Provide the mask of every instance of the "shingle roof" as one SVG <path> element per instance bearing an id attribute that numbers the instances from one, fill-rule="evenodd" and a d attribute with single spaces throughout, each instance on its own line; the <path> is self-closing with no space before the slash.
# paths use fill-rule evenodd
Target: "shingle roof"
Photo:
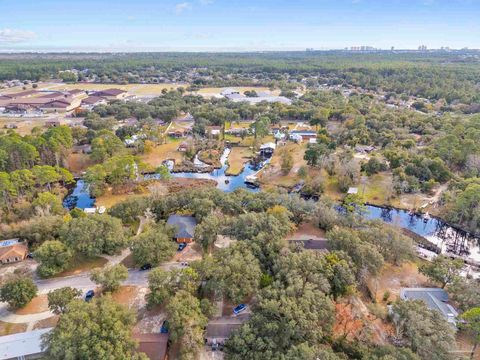
<path id="1" fill-rule="evenodd" d="M 167 350 L 168 334 L 160 333 L 151 333 L 149 334 L 134 334 L 133 338 L 139 342 L 139 345 L 137 351 L 145 353 L 150 360 L 161 360 L 165 359 Z"/>
<path id="2" fill-rule="evenodd" d="M 191 216 L 172 215 L 167 219 L 167 224 L 173 226 L 177 229 L 175 237 L 178 238 L 194 238 L 195 229 L 197 222 L 195 218 Z"/>
<path id="3" fill-rule="evenodd" d="M 42 336 L 52 330 L 52 328 L 48 328 L 27 332 L 14 334 L 0 337 L 0 359 L 6 359 L 19 358 L 23 356 L 38 354 L 42 353 L 41 344 Z"/>
<path id="4" fill-rule="evenodd" d="M 3 259 L 14 256 L 24 258 L 25 256 L 28 252 L 28 248 L 26 244 L 24 243 L 19 243 L 8 246 L 0 247 L 0 260 Z"/>
<path id="5" fill-rule="evenodd" d="M 448 322 L 455 323 L 456 321 L 456 317 L 458 316 L 458 312 L 448 303 L 448 295 L 446 291 L 442 289 L 438 288 L 402 288 L 400 294 L 400 298 L 403 300 L 420 300 L 424 302 L 429 309 L 437 311 L 441 313 L 445 317 Z"/>

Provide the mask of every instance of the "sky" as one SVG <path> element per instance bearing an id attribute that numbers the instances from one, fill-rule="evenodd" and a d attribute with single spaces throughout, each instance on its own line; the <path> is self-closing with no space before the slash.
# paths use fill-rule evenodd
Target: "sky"
<path id="1" fill-rule="evenodd" d="M 414 49 L 423 44 L 430 48 L 450 47 L 455 48 L 480 48 L 480 0 L 239 0 L 34 0 L 0 0 L 0 52 L 15 51 L 232 51 L 328 49 L 342 49 L 346 47 L 366 45 L 384 49 Z"/>

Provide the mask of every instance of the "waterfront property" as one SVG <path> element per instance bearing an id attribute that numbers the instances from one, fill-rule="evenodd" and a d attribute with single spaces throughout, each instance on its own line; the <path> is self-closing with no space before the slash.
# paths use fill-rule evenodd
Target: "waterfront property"
<path id="1" fill-rule="evenodd" d="M 191 216 L 172 215 L 167 219 L 167 224 L 175 228 L 175 232 L 174 239 L 179 243 L 190 243 L 194 240 L 195 229 L 197 222 L 195 218 Z"/>

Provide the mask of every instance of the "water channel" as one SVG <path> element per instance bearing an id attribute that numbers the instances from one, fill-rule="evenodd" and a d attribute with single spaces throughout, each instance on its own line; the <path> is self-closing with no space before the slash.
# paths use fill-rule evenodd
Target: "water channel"
<path id="1" fill-rule="evenodd" d="M 432 217 L 426 220 L 422 215 L 412 214 L 405 210 L 366 205 L 365 217 L 371 220 L 378 219 L 405 229 L 426 239 L 434 245 L 443 253 L 454 254 L 480 264 L 480 256 L 479 239 L 461 230 L 452 227 L 440 219 Z M 240 188 L 245 188 L 253 192 L 258 192 L 261 188 L 248 186 L 244 180 L 249 176 L 254 175 L 270 161 L 270 158 L 256 166 L 251 163 L 247 163 L 244 169 L 239 175 L 229 176 L 225 174 L 228 167 L 227 161 L 231 150 L 226 148 L 221 158 L 221 168 L 208 172 L 171 172 L 172 177 L 183 178 L 207 179 L 217 181 L 217 188 L 226 192 L 230 192 Z M 64 206 L 71 209 L 77 207 L 81 209 L 93 207 L 96 200 L 90 196 L 88 185 L 80 178 L 73 190 L 64 200 Z M 144 179 L 158 178 L 158 174 L 145 174 Z M 195 164 L 201 169 L 204 165 L 196 158 Z"/>

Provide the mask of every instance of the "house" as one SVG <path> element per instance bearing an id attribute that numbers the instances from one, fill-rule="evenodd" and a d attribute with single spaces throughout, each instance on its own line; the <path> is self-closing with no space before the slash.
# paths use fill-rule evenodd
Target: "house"
<path id="1" fill-rule="evenodd" d="M 43 336 L 51 331 L 53 328 L 46 328 L 32 331 L 18 333 L 0 337 L 0 359 L 9 359 L 11 360 L 15 359 L 19 360 L 34 359 L 38 359 L 42 358 L 44 351 L 42 348 L 42 344 Z"/>
<path id="2" fill-rule="evenodd" d="M 448 322 L 454 326 L 456 326 L 458 314 L 457 310 L 452 306 L 448 302 L 449 298 L 447 292 L 440 288 L 402 288 L 400 292 L 400 299 L 405 301 L 414 300 L 420 300 L 424 302 L 429 309 L 439 312 Z"/>
<path id="3" fill-rule="evenodd" d="M 308 140 L 311 138 L 315 138 L 317 137 L 317 133 L 315 131 L 307 130 L 292 130 L 290 133 L 290 135 L 291 139 L 293 135 L 298 135 L 302 137 L 302 140 Z"/>
<path id="4" fill-rule="evenodd" d="M 92 148 L 90 144 L 86 144 L 84 145 L 74 145 L 72 148 L 72 153 L 83 154 L 88 154 L 92 152 Z"/>
<path id="5" fill-rule="evenodd" d="M 218 344 L 224 344 L 227 339 L 229 338 L 233 331 L 241 327 L 243 325 L 240 323 L 231 324 L 225 323 L 209 323 L 207 326 L 205 338 L 205 342 L 207 345 Z"/>
<path id="6" fill-rule="evenodd" d="M 167 221 L 167 224 L 175 228 L 175 232 L 174 239 L 179 243 L 190 243 L 194 240 L 195 229 L 197 222 L 195 218 L 191 216 L 173 215 L 170 215 Z"/>
<path id="7" fill-rule="evenodd" d="M 348 192 L 347 190 L 347 194 L 358 194 L 358 188 L 356 187 L 349 187 Z"/>
<path id="8" fill-rule="evenodd" d="M 103 90 L 93 93 L 93 96 L 105 98 L 107 100 L 120 100 L 125 99 L 128 95 L 127 91 L 119 89 L 114 88 L 110 88 L 110 89 Z"/>
<path id="9" fill-rule="evenodd" d="M 306 250 L 312 250 L 322 252 L 328 252 L 330 249 L 330 245 L 328 240 L 326 239 L 309 239 L 307 240 L 293 240 L 292 242 L 299 246 L 304 248 Z"/>
<path id="10" fill-rule="evenodd" d="M 221 127 L 219 126 L 211 126 L 207 127 L 207 133 L 214 137 L 218 137 L 221 133 Z"/>
<path id="11" fill-rule="evenodd" d="M 97 96 L 88 96 L 87 98 L 83 99 L 81 103 L 81 107 L 84 109 L 92 109 L 96 106 L 100 105 L 104 105 L 107 104 L 107 100 L 105 98 Z"/>
<path id="12" fill-rule="evenodd" d="M 168 334 L 162 333 L 150 333 L 146 334 L 133 334 L 133 338 L 137 341 L 139 345 L 136 351 L 144 353 L 150 360 L 166 360 L 167 356 Z"/>
<path id="13" fill-rule="evenodd" d="M 59 120 L 49 120 L 45 122 L 45 127 L 49 128 L 52 127 L 57 127 L 61 125 Z"/>
<path id="14" fill-rule="evenodd" d="M 316 144 L 317 142 L 316 136 L 315 138 L 309 138 L 309 144 Z"/>
<path id="15" fill-rule="evenodd" d="M 182 152 L 186 152 L 188 149 L 188 144 L 187 142 L 183 142 L 178 146 L 177 151 Z"/>
<path id="16" fill-rule="evenodd" d="M 375 150 L 376 150 L 375 146 L 363 145 L 356 145 L 355 147 L 355 151 L 359 153 L 367 154 Z"/>
<path id="17" fill-rule="evenodd" d="M 262 144 L 260 147 L 260 154 L 263 156 L 269 157 L 272 156 L 274 151 L 276 147 L 276 144 L 272 142 L 270 142 L 268 143 Z"/>
<path id="18" fill-rule="evenodd" d="M 5 240 L 0 242 L 0 263 L 3 264 L 13 263 L 23 261 L 26 257 L 28 253 L 28 245 L 24 242 L 20 242 L 19 239 L 11 239 Z"/>
<path id="19" fill-rule="evenodd" d="M 172 121 L 176 122 L 193 122 L 195 120 L 193 116 L 189 113 L 187 113 L 182 116 L 178 117 Z"/>

